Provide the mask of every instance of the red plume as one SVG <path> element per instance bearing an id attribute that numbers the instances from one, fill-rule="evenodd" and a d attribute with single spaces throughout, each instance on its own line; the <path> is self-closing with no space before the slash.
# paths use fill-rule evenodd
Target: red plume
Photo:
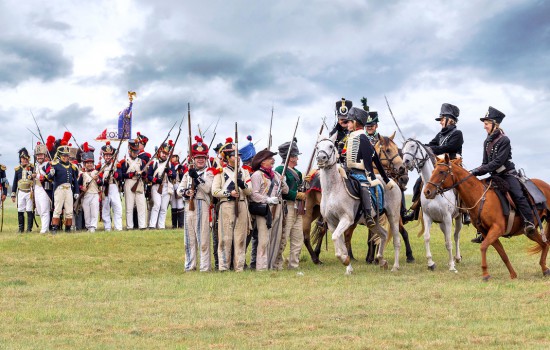
<path id="1" fill-rule="evenodd" d="M 41 145 L 41 142 L 37 142 L 37 145 Z"/>
<path id="2" fill-rule="evenodd" d="M 107 140 L 106 145 L 110 145 L 110 141 L 108 141 Z"/>
<path id="3" fill-rule="evenodd" d="M 172 140 L 169 140 L 168 144 L 169 144 L 172 148 L 174 144 Z"/>
<path id="4" fill-rule="evenodd" d="M 55 137 L 50 135 L 50 136 L 47 137 L 46 146 L 49 152 L 50 150 L 50 153 L 53 149 L 53 148 L 55 141 Z"/>
<path id="5" fill-rule="evenodd" d="M 89 149 L 88 142 L 84 142 L 82 146 L 82 150 L 87 153 L 87 152 L 91 151 Z"/>
<path id="6" fill-rule="evenodd" d="M 232 143 L 233 141 L 234 140 L 230 137 L 229 137 L 227 138 L 226 139 L 226 143 Z"/>
<path id="7" fill-rule="evenodd" d="M 137 134 L 138 137 L 142 134 L 138 131 Z"/>
<path id="8" fill-rule="evenodd" d="M 201 137 L 197 136 L 195 136 L 195 140 L 199 143 L 202 143 L 203 141 L 203 139 Z"/>
<path id="9" fill-rule="evenodd" d="M 62 140 L 63 142 L 64 140 L 66 145 L 70 139 L 71 139 L 72 135 L 70 132 L 66 131 L 63 136 Z"/>

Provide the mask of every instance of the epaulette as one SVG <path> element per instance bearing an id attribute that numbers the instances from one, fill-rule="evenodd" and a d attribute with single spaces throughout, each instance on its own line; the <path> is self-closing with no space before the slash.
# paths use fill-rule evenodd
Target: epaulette
<path id="1" fill-rule="evenodd" d="M 247 165 L 243 165 L 242 167 L 243 169 L 248 171 L 249 173 L 253 173 L 253 169 L 249 166 Z"/>
<path id="2" fill-rule="evenodd" d="M 4 171 L 8 168 L 4 165 L 2 164 L 1 164 L 0 165 L 0 169 Z"/>
<path id="3" fill-rule="evenodd" d="M 56 160 L 52 161 L 51 164 L 52 165 L 56 165 L 60 162 L 59 161 L 57 158 Z"/>
<path id="4" fill-rule="evenodd" d="M 221 171 L 222 170 L 214 167 L 211 167 L 206 170 L 212 172 L 212 173 L 214 176 L 220 173 Z"/>
<path id="5" fill-rule="evenodd" d="M 19 165 L 15 167 L 15 171 L 19 171 L 21 169 L 21 165 Z"/>
<path id="6" fill-rule="evenodd" d="M 78 171 L 78 168 L 75 164 L 71 163 L 71 166 L 74 171 Z"/>

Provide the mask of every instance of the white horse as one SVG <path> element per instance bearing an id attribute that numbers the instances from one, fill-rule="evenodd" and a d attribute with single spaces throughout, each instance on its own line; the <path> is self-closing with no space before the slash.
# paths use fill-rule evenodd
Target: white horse
<path id="1" fill-rule="evenodd" d="M 459 241 L 462 224 L 460 213 L 456 205 L 456 195 L 455 191 L 449 191 L 433 199 L 427 199 L 422 189 L 421 196 L 422 218 L 426 255 L 428 262 L 428 269 L 434 270 L 436 265 L 432 258 L 430 247 L 430 234 L 431 224 L 434 222 L 439 224 L 445 238 L 445 244 L 449 257 L 449 270 L 456 273 L 455 260 L 458 264 L 461 260 Z M 410 171 L 414 168 L 419 172 L 425 187 L 428 182 L 434 169 L 432 161 L 436 158 L 431 151 L 418 140 L 408 139 L 404 144 L 402 149 L 404 166 Z M 455 220 L 454 242 L 455 242 L 456 255 L 453 260 L 451 236 L 452 223 L 453 219 Z"/>
<path id="2" fill-rule="evenodd" d="M 338 153 L 334 143 L 337 135 L 334 133 L 333 137 L 320 140 L 317 145 L 317 160 L 323 194 L 320 206 L 321 214 L 326 221 L 329 229 L 332 233 L 332 239 L 334 243 L 336 257 L 346 266 L 346 274 L 350 274 L 353 270 L 345 243 L 344 232 L 354 223 L 360 204 L 360 200 L 349 195 L 347 191 L 337 163 Z M 384 206 L 393 237 L 395 255 L 395 259 L 392 271 L 399 270 L 399 257 L 400 245 L 399 226 L 401 199 L 401 192 L 396 183 L 391 180 L 393 188 L 384 190 Z M 385 244 L 388 238 L 388 232 L 378 223 L 372 230 L 381 238 L 380 247 L 377 256 L 381 268 L 387 268 L 388 264 L 383 258 Z M 358 223 L 365 224 L 362 216 Z M 371 215 L 375 215 L 374 205 Z M 382 178 L 378 175 L 378 180 Z"/>

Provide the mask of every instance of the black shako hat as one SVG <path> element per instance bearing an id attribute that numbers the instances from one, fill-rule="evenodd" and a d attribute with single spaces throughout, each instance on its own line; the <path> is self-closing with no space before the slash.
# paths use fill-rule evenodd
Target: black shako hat
<path id="1" fill-rule="evenodd" d="M 342 98 L 341 100 L 336 102 L 336 113 L 339 119 L 347 119 L 347 115 L 349 111 L 352 107 L 353 105 L 352 101 Z"/>
<path id="2" fill-rule="evenodd" d="M 479 119 L 482 121 L 490 120 L 496 122 L 494 123 L 500 124 L 504 118 L 505 114 L 494 108 L 490 106 L 489 107 L 488 111 L 485 116 L 485 117 Z"/>
<path id="3" fill-rule="evenodd" d="M 458 121 L 458 116 L 459 118 L 460 111 L 458 107 L 448 103 L 443 103 L 441 107 L 440 117 L 435 118 L 436 121 L 440 121 L 443 117 L 448 117 L 452 119 L 456 122 Z"/>

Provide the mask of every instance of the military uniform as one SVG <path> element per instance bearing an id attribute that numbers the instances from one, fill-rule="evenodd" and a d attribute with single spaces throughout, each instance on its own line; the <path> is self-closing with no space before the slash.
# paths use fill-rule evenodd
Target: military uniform
<path id="1" fill-rule="evenodd" d="M 24 213 L 27 212 L 27 232 L 31 232 L 34 220 L 33 177 L 34 169 L 34 165 L 29 163 L 30 157 L 26 148 L 19 149 L 19 158 L 28 160 L 26 165 L 21 164 L 15 168 L 15 172 L 12 187 L 12 193 L 11 195 L 14 202 L 17 197 L 18 220 L 19 232 L 21 233 L 25 231 L 25 220 Z"/>
<path id="2" fill-rule="evenodd" d="M 532 234 L 535 230 L 532 211 L 526 198 L 521 185 L 518 179 L 518 174 L 512 161 L 512 150 L 510 140 L 499 127 L 499 125 L 505 117 L 505 114 L 490 106 L 485 117 L 479 119 L 482 121 L 491 121 L 493 124 L 492 130 L 488 135 L 484 143 L 482 165 L 472 170 L 471 173 L 476 176 L 481 176 L 489 173 L 493 176 L 498 176 L 507 182 L 509 186 L 509 192 L 515 204 L 517 209 L 524 221 L 526 234 Z"/>
<path id="3" fill-rule="evenodd" d="M 105 163 L 103 170 L 99 175 L 102 179 L 103 183 L 102 196 L 102 203 L 101 214 L 105 231 L 110 232 L 113 226 L 116 231 L 122 231 L 122 204 L 119 189 L 119 182 L 122 178 L 120 167 L 114 158 L 107 161 L 106 157 L 113 157 L 116 150 L 108 141 L 101 149 Z M 105 186 L 108 186 L 108 194 L 105 196 Z M 111 211 L 112 210 L 113 215 L 111 218 Z"/>
<path id="4" fill-rule="evenodd" d="M 184 222 L 184 201 L 183 197 L 179 194 L 178 189 L 179 185 L 183 179 L 184 175 L 187 171 L 187 167 L 179 163 L 179 156 L 173 155 L 178 160 L 170 162 L 175 170 L 175 176 L 173 180 L 174 194 L 171 199 L 171 204 L 170 202 L 172 217 L 172 228 L 183 228 Z"/>
<path id="5" fill-rule="evenodd" d="M 148 217 L 147 216 L 150 206 L 149 206 L 151 195 L 151 184 L 147 180 L 148 166 L 147 166 L 152 156 L 152 155 L 144 150 L 149 140 L 147 136 L 144 135 L 138 131 L 137 134 L 136 139 L 138 142 L 138 146 L 139 150 L 138 154 L 138 158 L 143 159 L 147 167 L 143 170 L 145 175 L 143 179 L 144 195 L 146 207 L 145 211 L 145 215 L 146 225 L 147 226 Z M 138 222 L 139 222 L 137 206 L 134 206 L 133 211 L 133 217 L 134 229 L 139 228 Z"/>
<path id="6" fill-rule="evenodd" d="M 215 176 L 213 180 L 212 191 L 212 195 L 219 199 L 218 232 L 218 248 L 219 270 L 224 271 L 230 269 L 230 262 L 233 261 L 235 271 L 242 271 L 244 268 L 246 251 L 245 250 L 246 239 L 249 229 L 249 216 L 246 197 L 251 194 L 251 189 L 249 188 L 250 178 L 248 171 L 237 169 L 239 180 L 236 186 L 234 182 L 235 176 L 235 167 L 227 163 Z M 220 147 L 220 152 L 226 161 L 231 158 L 237 156 L 235 146 L 232 139 L 228 138 L 223 146 Z M 231 195 L 231 191 L 238 191 L 239 197 L 236 198 Z M 239 216 L 235 217 L 235 205 L 238 205 Z M 234 245 L 234 252 L 232 253 L 232 245 Z"/>
<path id="7" fill-rule="evenodd" d="M 344 163 L 346 159 L 345 154 L 343 154 L 345 147 L 347 136 L 349 133 L 345 126 L 340 125 L 339 121 L 346 121 L 348 113 L 353 106 L 352 101 L 342 98 L 341 100 L 336 102 L 335 110 L 338 120 L 337 122 L 329 134 L 329 137 L 331 137 L 336 133 L 337 135 L 335 145 L 337 148 L 340 156 L 339 159 L 339 163 Z"/>
<path id="8" fill-rule="evenodd" d="M 217 172 L 216 168 L 208 168 L 208 146 L 204 143 L 200 137 L 195 137 L 196 143 L 191 146 L 191 156 L 194 159 L 201 157 L 205 159 L 205 165 L 201 168 L 192 167 L 186 172 L 178 186 L 178 192 L 185 200 L 185 222 L 184 231 L 185 253 L 185 271 L 192 271 L 196 269 L 197 263 L 197 249 L 200 263 L 199 267 L 201 272 L 211 271 L 211 260 L 209 214 L 210 205 L 212 201 L 212 185 L 214 177 Z M 193 203 L 193 211 L 190 205 L 191 200 Z"/>
<path id="9" fill-rule="evenodd" d="M 148 180 L 152 183 L 151 192 L 151 196 L 153 200 L 153 206 L 150 213 L 149 228 L 152 229 L 156 228 L 161 229 L 165 229 L 167 209 L 174 191 L 172 181 L 175 177 L 175 171 L 169 159 L 163 160 L 159 158 L 155 159 L 148 170 Z M 168 155 L 173 146 L 170 142 L 162 145 L 158 152 L 163 152 Z M 158 193 L 158 189 L 162 183 L 162 193 Z"/>
<path id="10" fill-rule="evenodd" d="M 34 196 L 36 212 L 40 217 L 41 223 L 41 228 L 40 233 L 44 234 L 44 233 L 48 232 L 51 221 L 51 212 L 53 193 L 53 186 L 51 181 L 46 179 L 47 175 L 46 169 L 49 164 L 45 159 L 46 155 L 49 151 L 46 145 L 38 143 L 35 148 L 35 153 L 36 163 L 35 174 L 33 182 L 34 190 Z M 39 155 L 43 155 L 43 157 L 39 157 Z"/>
<path id="11" fill-rule="evenodd" d="M 8 182 L 5 171 L 8 168 L 4 165 L 0 163 L 0 190 L 1 202 L 3 202 L 7 193 Z"/>
<path id="12" fill-rule="evenodd" d="M 60 159 L 52 162 L 46 170 L 48 173 L 47 178 L 53 181 L 54 199 L 54 212 L 52 222 L 53 232 L 55 233 L 59 227 L 61 214 L 64 213 L 65 223 L 66 227 L 72 227 L 73 211 L 73 202 L 76 197 L 77 199 L 80 192 L 78 181 L 78 170 L 76 166 L 69 162 L 65 162 Z M 58 151 L 60 158 L 64 155 L 69 155 L 69 146 L 59 146 Z"/>
<path id="13" fill-rule="evenodd" d="M 129 156 L 120 161 L 120 171 L 121 175 L 124 180 L 124 192 L 126 212 L 126 226 L 129 231 L 135 228 L 134 215 L 134 209 L 137 210 L 137 223 L 139 229 L 144 229 L 147 227 L 146 218 L 146 205 L 144 181 L 146 174 L 145 169 L 146 163 L 144 159 L 138 157 L 139 148 L 137 140 L 129 140 Z M 135 187 L 135 191 L 131 190 Z"/>
<path id="14" fill-rule="evenodd" d="M 85 229 L 92 233 L 96 231 L 99 217 L 100 193 L 100 188 L 103 183 L 102 179 L 99 175 L 98 170 L 94 166 L 90 169 L 87 168 L 87 163 L 91 163 L 93 166 L 94 160 L 94 156 L 93 151 L 89 150 L 85 145 L 82 156 L 82 161 L 85 167 L 83 171 L 80 174 L 78 182 L 81 190 L 81 204 L 84 220 Z"/>
<path id="15" fill-rule="evenodd" d="M 275 266 L 277 268 L 282 268 L 284 250 L 288 240 L 290 243 L 288 269 L 299 268 L 299 260 L 302 246 L 304 241 L 303 232 L 302 215 L 298 215 L 298 201 L 305 201 L 305 193 L 298 191 L 302 185 L 302 173 L 297 169 L 289 166 L 285 172 L 286 182 L 288 188 L 288 193 L 282 195 L 285 202 L 286 210 L 285 223 L 283 226 L 283 235 Z M 290 142 L 286 142 L 278 147 L 279 154 L 282 158 L 284 164 L 290 146 Z M 300 154 L 296 143 L 293 143 L 290 152 L 290 157 L 295 157 Z M 274 170 L 281 175 L 285 165 L 280 165 Z"/>
<path id="16" fill-rule="evenodd" d="M 239 149 L 239 154 L 243 165 L 243 169 L 248 171 L 251 176 L 254 171 L 250 168 L 250 164 L 253 158 L 256 154 L 255 146 L 252 142 L 252 136 L 248 134 L 247 138 L 248 144 Z M 255 270 L 256 266 L 256 262 L 258 241 L 258 231 L 255 225 L 252 225 L 252 228 L 246 240 L 246 250 L 248 250 L 249 245 L 252 244 L 251 251 L 250 268 Z M 246 269 L 246 263 L 245 266 Z"/>

